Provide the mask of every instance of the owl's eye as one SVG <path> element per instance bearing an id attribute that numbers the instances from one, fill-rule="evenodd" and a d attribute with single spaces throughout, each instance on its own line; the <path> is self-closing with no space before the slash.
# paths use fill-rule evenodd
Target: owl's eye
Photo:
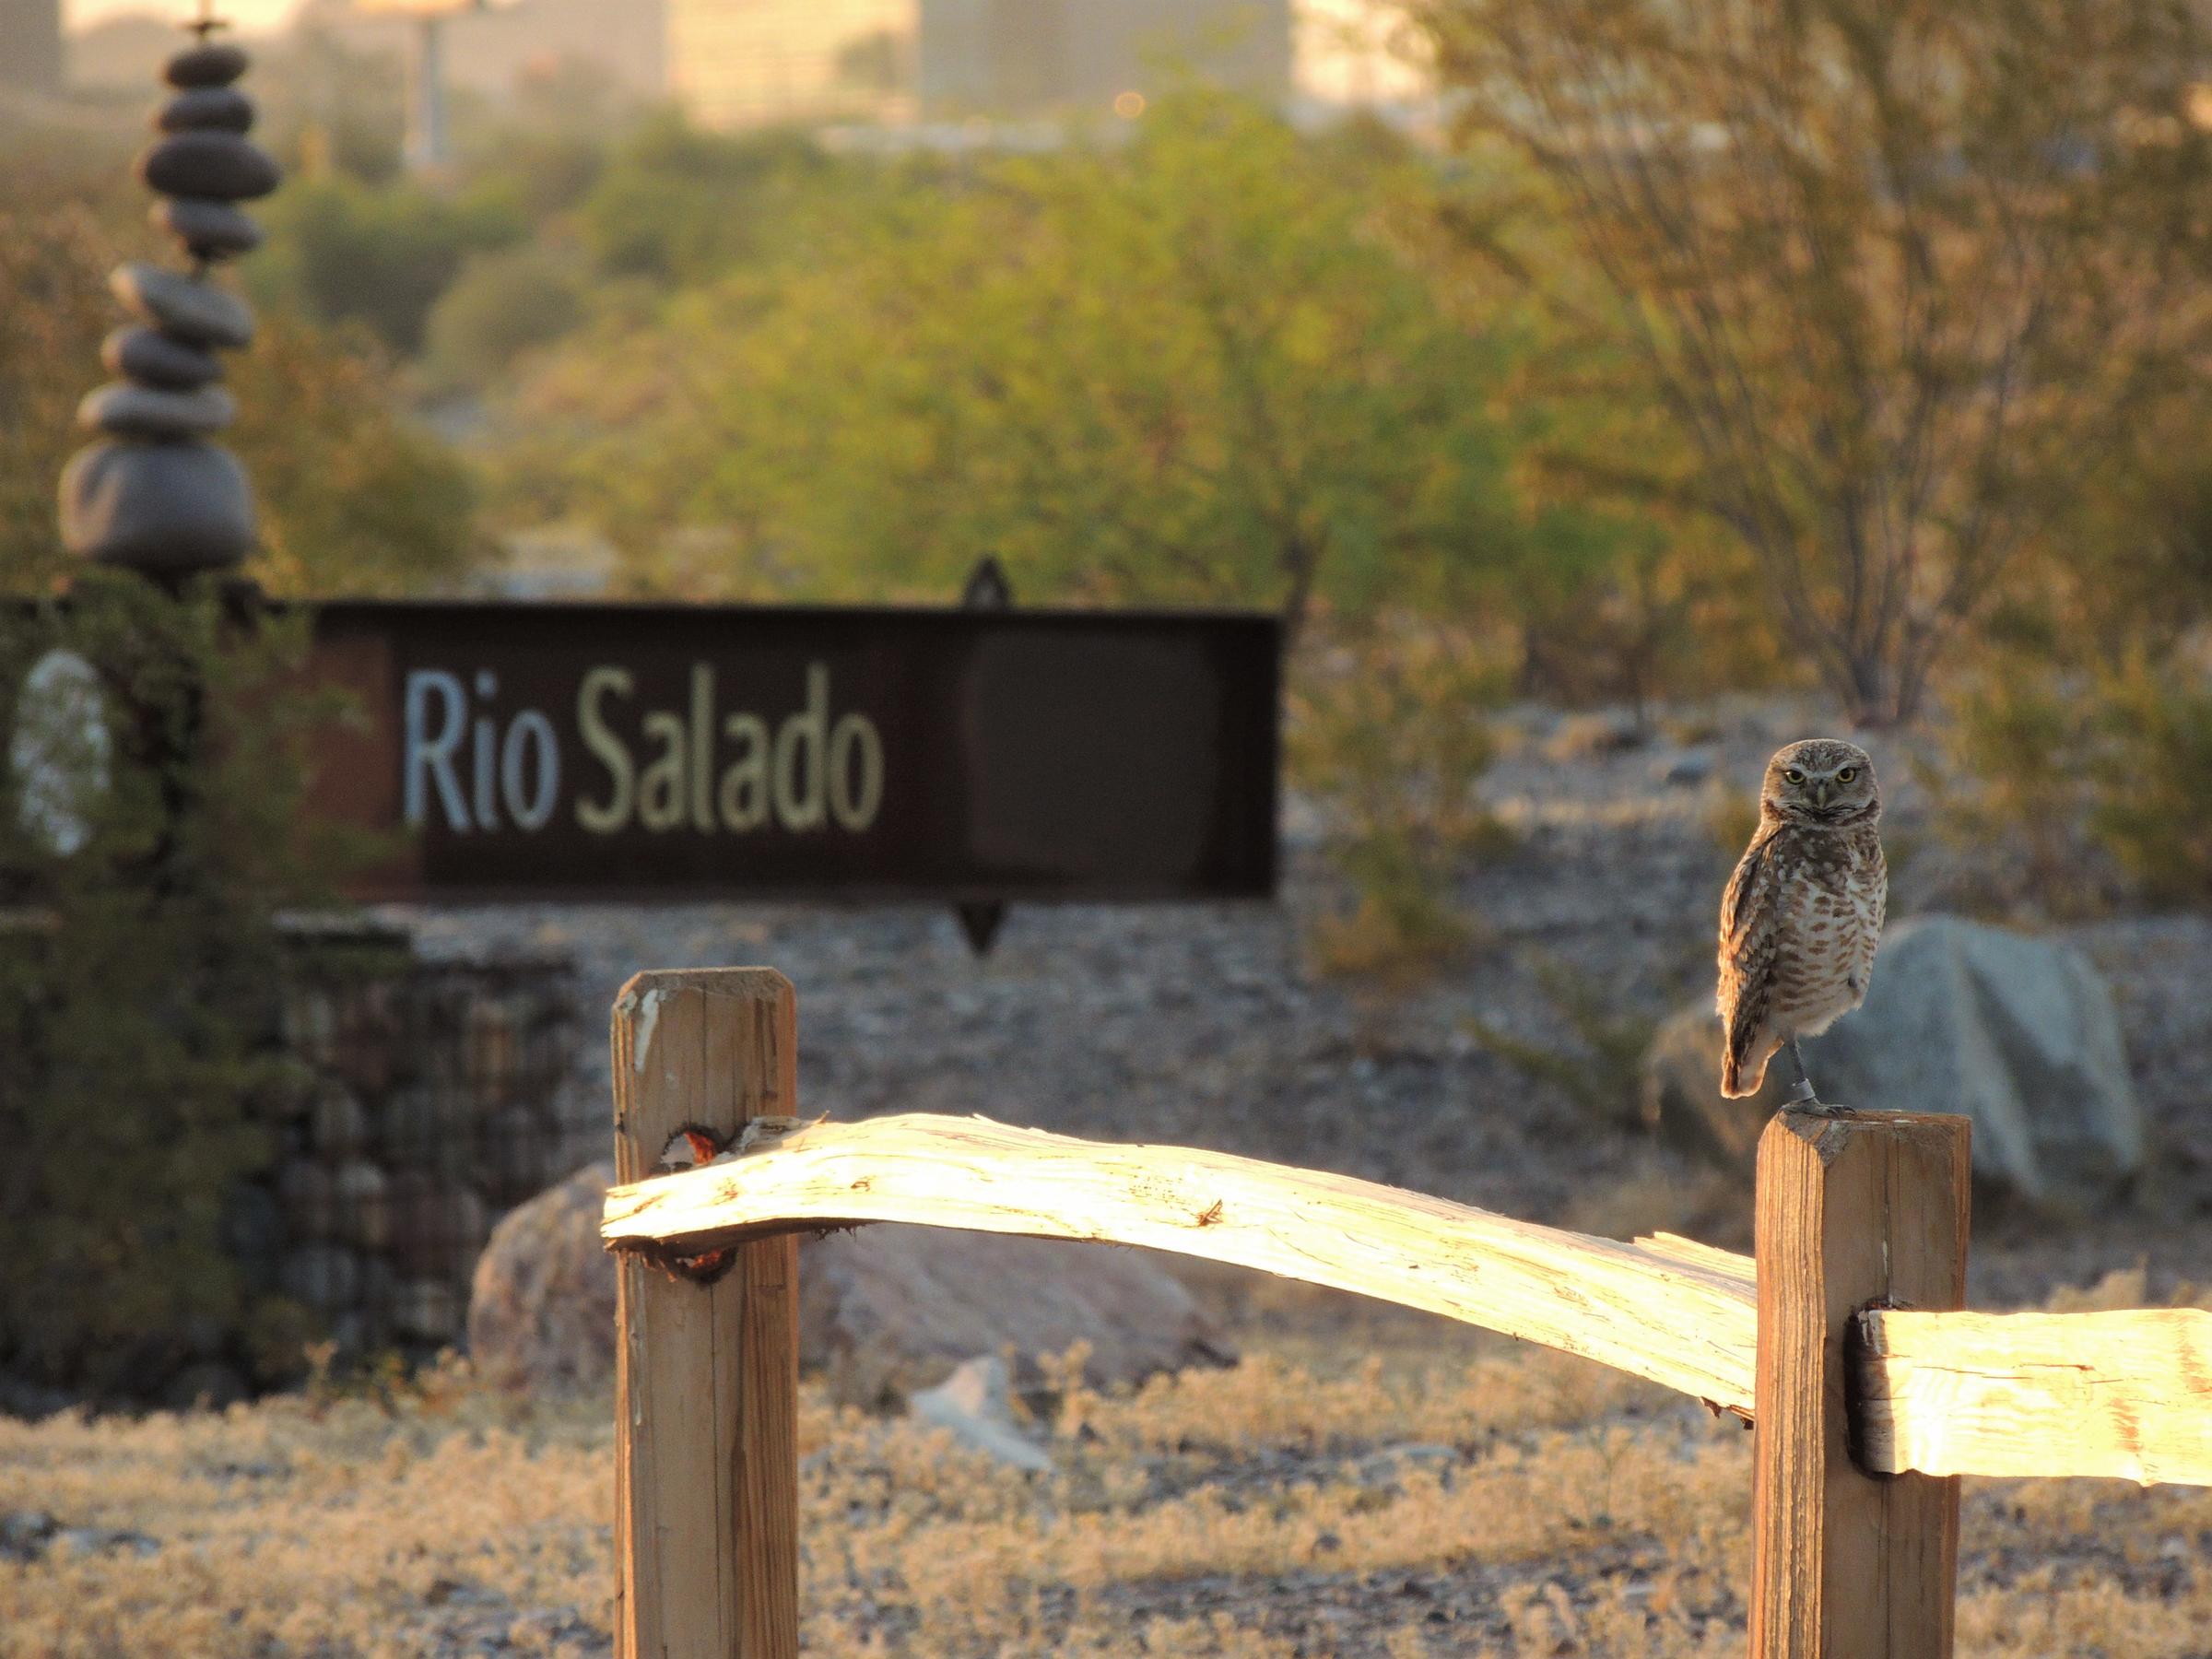
<path id="1" fill-rule="evenodd" d="M 1839 782 L 1848 783 L 1855 777 L 1857 770 L 1854 766 L 1842 769 L 1836 774 Z"/>
<path id="2" fill-rule="evenodd" d="M 1785 770 L 1784 776 L 1786 782 L 1794 785 L 1802 784 L 1805 781 L 1805 773 L 1800 770 L 1793 768 Z"/>

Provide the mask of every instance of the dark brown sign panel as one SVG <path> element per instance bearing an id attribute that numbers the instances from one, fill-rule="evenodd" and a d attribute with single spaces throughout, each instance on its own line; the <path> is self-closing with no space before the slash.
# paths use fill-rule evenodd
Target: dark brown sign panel
<path id="1" fill-rule="evenodd" d="M 1272 618 L 1241 614 L 356 602 L 317 608 L 315 672 L 357 692 L 368 727 L 325 745 L 323 804 L 352 823 L 409 830 L 406 856 L 371 884 L 365 898 L 726 894 L 1039 900 L 1265 897 L 1276 880 L 1278 629 Z"/>

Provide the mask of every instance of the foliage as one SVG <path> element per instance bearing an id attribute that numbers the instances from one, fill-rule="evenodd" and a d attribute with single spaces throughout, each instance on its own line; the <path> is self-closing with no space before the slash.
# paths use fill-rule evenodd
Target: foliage
<path id="1" fill-rule="evenodd" d="M 100 1393 L 143 1381 L 216 1333 L 236 1332 L 240 1357 L 294 1326 L 291 1309 L 245 1295 L 226 1246 L 227 1204 L 273 1150 L 257 1107 L 288 1080 L 271 1043 L 276 989 L 291 965 L 272 921 L 278 905 L 324 896 L 324 851 L 298 829 L 305 771 L 299 747 L 321 703 L 280 687 L 306 644 L 302 622 L 242 629 L 220 595 L 204 583 L 174 599 L 137 577 L 93 571 L 79 578 L 69 602 L 6 612 L 0 645 L 0 730 L 14 734 L 0 792 L 0 866 L 12 907 L 0 954 L 0 1135 L 10 1147 L 0 1186 L 0 1366 Z M 53 653 L 74 653 L 77 667 L 53 676 Z M 50 665 L 48 677 L 26 689 L 31 665 Z"/>
<path id="2" fill-rule="evenodd" d="M 1646 1015 L 1616 1012 L 1609 989 L 1586 980 L 1556 959 L 1538 959 L 1535 975 L 1550 1006 L 1552 1029 L 1565 1032 L 1571 1042 L 1565 1049 L 1520 1038 L 1492 1021 L 1471 1016 L 1464 1023 L 1468 1033 L 1532 1081 L 1557 1088 L 1595 1123 L 1628 1128 L 1641 1120 L 1641 1089 L 1642 1065 L 1656 1026 Z"/>
<path id="3" fill-rule="evenodd" d="M 1414 9 L 1461 104 L 1467 135 L 1497 135 L 1531 160 L 1553 187 L 1535 202 L 1571 224 L 1599 285 L 1548 296 L 1594 340 L 1619 343 L 1625 367 L 1614 394 L 1630 408 L 1663 410 L 1674 441 L 1654 457 L 1614 448 L 1604 462 L 1624 488 L 1696 506 L 1726 524 L 1758 559 L 1781 636 L 1863 720 L 1912 713 L 1939 659 L 1992 599 L 2006 569 L 2204 344 L 2201 198 L 2212 153 L 2191 88 L 2206 46 L 2192 11 L 2179 3 L 2111 6 L 2073 0 L 1901 6 L 1827 0 L 1777 8 L 1759 0 L 1688 6 L 1647 0 L 1416 0 Z"/>
<path id="4" fill-rule="evenodd" d="M 231 378 L 241 405 L 240 420 L 227 436 L 249 471 L 261 509 L 261 548 L 245 571 L 274 595 L 330 597 L 407 594 L 449 588 L 486 555 L 474 531 L 476 486 L 459 459 L 398 407 L 391 368 L 371 342 L 281 317 L 265 320 L 253 347 L 240 358 Z"/>
<path id="5" fill-rule="evenodd" d="M 607 276 L 646 278 L 671 287 L 712 280 L 736 265 L 755 263 L 785 229 L 796 194 L 831 171 L 828 155 L 802 134 L 779 129 L 735 136 L 702 132 L 672 112 L 646 123 L 615 147 L 578 210 L 584 246 Z"/>
<path id="6" fill-rule="evenodd" d="M 1973 847 L 1986 901 L 2065 915 L 2100 912 L 2131 891 L 2159 902 L 2212 906 L 2212 799 L 2206 762 L 2212 737 L 2212 470 L 2189 435 L 2191 406 L 2183 400 L 2132 436 L 2129 450 L 2066 514 L 2054 549 L 2033 558 L 2019 591 L 1994 613 L 1947 712 L 1945 824 Z"/>
<path id="7" fill-rule="evenodd" d="M 253 347 L 230 359 L 230 382 L 240 399 L 240 421 L 224 438 L 248 468 L 255 488 L 265 555 L 245 569 L 276 592 L 388 592 L 450 582 L 479 551 L 471 538 L 472 494 L 462 465 L 401 413 L 390 367 L 365 340 L 279 317 L 265 318 Z M 123 317 L 107 292 L 107 272 L 133 248 L 105 201 L 76 203 L 77 181 L 62 175 L 0 204 L 0 591 L 44 592 L 74 571 L 55 533 L 55 485 L 68 454 L 89 438 L 73 424 L 76 402 L 100 382 L 100 341 Z"/>
<path id="8" fill-rule="evenodd" d="M 1515 340 L 1452 315 L 1393 233 L 1427 179 L 1425 164 L 1396 148 L 1306 140 L 1254 105 L 1195 93 L 1158 103 L 1126 146 L 878 169 L 813 194 L 777 256 L 683 293 L 651 327 L 590 334 L 540 370 L 510 408 L 509 502 L 516 513 L 585 521 L 629 549 L 640 585 L 727 594 L 800 584 L 814 592 L 951 594 L 982 550 L 997 554 L 1025 597 L 1266 604 L 1296 628 L 1317 598 L 1355 612 L 1383 602 L 1441 605 L 1514 555 L 1606 532 L 1572 510 L 1524 514 L 1512 493 L 1511 434 L 1491 407 Z M 685 537 L 714 537 L 713 560 L 681 565 L 672 552 Z"/>
<path id="9" fill-rule="evenodd" d="M 34 216 L 0 205 L 0 586 L 41 584 L 61 567 L 54 497 L 61 467 L 78 437 L 73 422 L 76 404 L 99 373 L 97 345 L 114 316 L 104 283 L 108 240 L 88 210 L 58 206 Z"/>
<path id="10" fill-rule="evenodd" d="M 1352 912 L 1323 916 L 1314 925 L 1314 952 L 1324 969 L 1394 981 L 1415 978 L 1450 958 L 1471 937 L 1471 925 L 1452 896 L 1455 875 L 1465 855 L 1500 849 L 1507 834 L 1481 806 L 1476 787 L 1493 753 L 1485 710 L 1497 700 L 1501 677 L 1492 659 L 1463 630 L 1399 614 L 1347 641 L 1313 649 L 1289 699 L 1288 770 L 1324 817 L 1330 855 L 1349 880 L 1356 898 Z"/>
<path id="11" fill-rule="evenodd" d="M 2152 899 L 2212 908 L 2212 664 L 2201 659 L 2159 669 L 2138 661 L 2114 678 L 2100 713 L 2111 740 L 2095 771 L 2099 794 L 2088 817 L 2092 833 Z"/>
<path id="12" fill-rule="evenodd" d="M 531 241 L 512 248 L 472 255 L 432 308 L 426 329 L 426 368 L 442 388 L 484 388 L 511 369 L 524 351 L 550 342 L 577 325 L 584 312 L 583 275 L 561 251 Z"/>
<path id="13" fill-rule="evenodd" d="M 269 243 L 248 265 L 249 288 L 266 302 L 288 301 L 315 324 L 364 325 L 390 351 L 411 355 L 420 351 L 429 312 L 472 253 L 512 245 L 528 229 L 516 206 L 500 190 L 489 189 L 448 199 L 404 182 L 378 187 L 335 174 L 292 180 L 264 209 Z"/>
<path id="14" fill-rule="evenodd" d="M 802 1643 L 810 1655 L 1161 1654 L 1241 1659 L 1352 1652 L 1411 1656 L 1476 1649 L 1512 1659 L 1720 1659 L 1744 1652 L 1751 1437 L 1600 1368 L 1538 1349 L 1493 1354 L 1431 1321 L 1422 1347 L 1377 1363 L 1360 1333 L 1323 1333 L 1312 1362 L 1258 1351 L 1234 1369 L 1163 1377 L 1125 1397 L 1072 1393 L 1052 1423 L 1053 1469 L 1040 1477 L 997 1465 L 920 1420 L 840 1411 L 810 1382 L 799 1397 Z M 76 1525 L 126 1533 L 124 1547 L 0 1562 L 0 1615 L 22 1654 L 430 1653 L 493 1638 L 524 1653 L 606 1653 L 613 1618 L 607 1405 L 521 1410 L 478 1394 L 378 1405 L 280 1396 L 228 1413 L 0 1423 L 0 1512 L 45 1512 Z M 2124 1650 L 2133 1659 L 2201 1656 L 2212 1591 L 2173 1556 L 2212 1526 L 2212 1490 L 2052 1479 L 1968 1484 L 1961 1522 L 1960 1648 L 1986 1659 L 2082 1659 Z"/>

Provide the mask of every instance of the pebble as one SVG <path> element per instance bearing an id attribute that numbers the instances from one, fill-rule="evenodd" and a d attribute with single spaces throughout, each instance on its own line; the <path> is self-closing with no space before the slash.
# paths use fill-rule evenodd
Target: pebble
<path id="1" fill-rule="evenodd" d="M 192 196 L 164 197 L 158 199 L 148 215 L 155 227 L 178 237 L 195 256 L 204 259 L 229 257 L 251 252 L 261 244 L 264 232 L 253 218 L 227 202 Z"/>
<path id="2" fill-rule="evenodd" d="M 80 426 L 122 437 L 171 441 L 202 437 L 231 423 L 237 413 L 236 400 L 219 386 L 204 386 L 193 391 L 174 391 L 118 381 L 96 389 L 81 400 L 76 416 Z"/>
<path id="3" fill-rule="evenodd" d="M 255 541 L 253 505 L 243 469 L 232 455 L 218 446 L 194 442 L 150 443 L 112 438 L 79 450 L 65 467 L 60 486 L 60 526 L 65 547 L 80 557 L 149 571 L 181 571 L 230 565 L 244 557 Z"/>
<path id="4" fill-rule="evenodd" d="M 112 332 L 101 344 L 100 360 L 111 373 L 147 385 L 176 391 L 189 391 L 220 379 L 223 371 L 218 358 L 194 345 L 142 325 L 121 327 Z"/>
<path id="5" fill-rule="evenodd" d="M 255 112 L 250 100 L 231 87 L 197 87 L 179 92 L 158 108 L 152 121 L 157 130 L 167 133 L 200 130 L 218 131 L 242 135 L 252 126 Z"/>
<path id="6" fill-rule="evenodd" d="M 137 160 L 136 172 L 149 188 L 167 194 L 232 201 L 265 196 L 276 189 L 282 174 L 269 153 L 236 133 L 218 131 L 187 131 L 177 133 L 150 147 Z"/>
<path id="7" fill-rule="evenodd" d="M 124 306 L 145 320 L 195 345 L 242 347 L 250 343 L 253 330 L 252 313 L 241 300 L 224 289 L 143 262 L 129 262 L 118 267 L 111 276 L 111 288 Z"/>
<path id="8" fill-rule="evenodd" d="M 180 88 L 226 87 L 244 74 L 248 62 L 245 53 L 233 46 L 206 41 L 171 56 L 164 67 L 163 77 L 169 85 Z"/>

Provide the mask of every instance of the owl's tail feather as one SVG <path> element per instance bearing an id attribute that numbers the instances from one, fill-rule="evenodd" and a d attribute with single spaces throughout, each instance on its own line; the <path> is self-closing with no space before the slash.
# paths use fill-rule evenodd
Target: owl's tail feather
<path id="1" fill-rule="evenodd" d="M 1751 1057 L 1732 1040 L 1724 1048 L 1722 1060 L 1721 1092 L 1725 1099 L 1739 1099 L 1757 1094 L 1763 1084 L 1767 1062 L 1760 1058 L 1746 1078 L 1746 1062 Z"/>

